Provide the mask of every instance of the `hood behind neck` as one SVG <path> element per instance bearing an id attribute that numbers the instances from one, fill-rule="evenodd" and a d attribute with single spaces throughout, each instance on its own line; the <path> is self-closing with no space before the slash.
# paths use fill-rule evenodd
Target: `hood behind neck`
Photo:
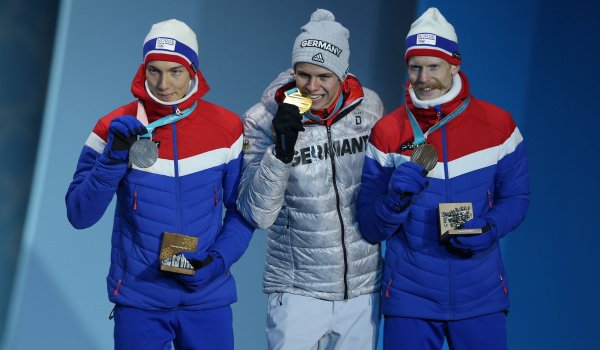
<path id="1" fill-rule="evenodd" d="M 179 101 L 175 104 L 170 103 L 166 104 L 157 99 L 152 97 L 146 87 L 146 80 L 144 64 L 141 64 L 136 73 L 132 81 L 131 90 L 132 94 L 143 103 L 145 109 L 148 116 L 149 121 L 152 121 L 173 113 L 174 109 L 186 109 L 192 106 L 194 102 L 203 97 L 210 89 L 203 76 L 199 70 L 197 70 L 195 80 L 196 86 L 196 90 L 191 93 Z"/>

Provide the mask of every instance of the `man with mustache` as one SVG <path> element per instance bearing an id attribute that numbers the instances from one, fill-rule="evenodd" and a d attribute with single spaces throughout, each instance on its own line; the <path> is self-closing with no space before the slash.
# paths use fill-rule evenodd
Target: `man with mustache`
<path id="1" fill-rule="evenodd" d="M 476 99 L 470 92 L 466 75 L 459 70 L 461 61 L 457 37 L 453 27 L 436 8 L 430 8 L 413 23 L 407 36 L 405 59 L 408 66 L 408 79 L 406 101 L 400 108 L 383 118 L 373 129 L 364 166 L 358 208 L 359 223 L 363 236 L 372 243 L 387 241 L 382 288 L 382 311 L 385 317 L 384 334 L 384 349 L 442 349 L 445 337 L 451 349 L 506 349 L 506 315 L 509 305 L 509 292 L 502 260 L 499 241 L 518 226 L 524 218 L 529 203 L 529 187 L 526 150 L 522 135 L 509 113 L 489 103 Z M 442 237 L 438 209 L 439 203 L 472 203 L 473 218 L 457 226 L 465 230 L 479 230 L 480 234 Z M 427 161 L 410 158 L 426 149 L 435 150 Z M 424 169 L 428 162 L 436 167 Z M 467 207 L 459 205 L 460 211 Z"/>
<path id="2" fill-rule="evenodd" d="M 292 67 L 279 75 L 264 92 L 260 102 L 243 115 L 245 150 L 238 208 L 247 220 L 259 228 L 269 230 L 263 289 L 268 295 L 267 337 L 269 350 L 346 349 L 376 349 L 379 322 L 379 294 L 382 262 L 379 245 L 366 242 L 359 233 L 356 215 L 356 202 L 368 136 L 371 129 L 383 114 L 383 106 L 377 94 L 361 85 L 358 79 L 349 72 L 349 31 L 339 23 L 331 12 L 321 9 L 315 11 L 296 39 L 292 50 Z M 286 94 L 297 89 L 311 110 L 301 111 L 286 98 Z"/>

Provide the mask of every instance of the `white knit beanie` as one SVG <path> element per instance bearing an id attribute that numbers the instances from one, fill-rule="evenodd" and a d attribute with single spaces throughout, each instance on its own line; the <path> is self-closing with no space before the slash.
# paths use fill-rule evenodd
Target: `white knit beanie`
<path id="1" fill-rule="evenodd" d="M 301 62 L 314 64 L 330 70 L 342 81 L 347 77 L 349 66 L 349 31 L 339 23 L 335 21 L 335 17 L 330 11 L 322 9 L 317 9 L 311 16 L 310 21 L 301 28 L 301 32 L 295 41 L 292 54 L 292 67 Z"/>
<path id="2" fill-rule="evenodd" d="M 189 71 L 191 78 L 195 77 L 198 65 L 198 43 L 195 33 L 183 22 L 172 19 L 154 24 L 144 40 L 143 53 L 144 65 L 153 60 L 158 60 L 176 62 L 181 64 Z"/>
<path id="3" fill-rule="evenodd" d="M 437 8 L 432 7 L 426 10 L 411 26 L 411 28 L 406 38 L 406 44 L 405 61 L 408 62 L 409 58 L 413 56 L 434 56 L 445 60 L 454 65 L 460 65 L 461 59 L 459 49 L 457 36 L 453 26 L 444 17 Z"/>

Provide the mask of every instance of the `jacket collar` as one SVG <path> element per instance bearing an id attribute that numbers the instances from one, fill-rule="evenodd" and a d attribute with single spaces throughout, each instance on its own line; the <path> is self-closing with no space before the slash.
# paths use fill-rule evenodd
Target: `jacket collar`
<path id="1" fill-rule="evenodd" d="M 330 125 L 345 115 L 363 101 L 364 93 L 362 86 L 359 81 L 355 76 L 349 74 L 341 85 L 341 95 L 337 98 L 343 98 L 343 103 L 336 116 L 334 116 L 327 121 L 327 125 Z M 282 103 L 285 97 L 284 92 L 296 86 L 294 80 L 292 79 L 275 91 L 274 98 L 277 103 L 278 104 Z M 312 113 L 315 115 L 323 116 L 323 112 Z M 331 106 L 330 109 L 333 110 L 335 106 Z M 316 123 L 311 121 L 308 123 Z"/>
<path id="2" fill-rule="evenodd" d="M 407 82 L 405 98 L 409 109 L 417 119 L 419 122 L 430 126 L 436 123 L 440 118 L 437 109 L 440 109 L 442 117 L 448 115 L 458 108 L 463 101 L 469 97 L 470 91 L 469 83 L 465 74 L 459 71 L 459 74 L 462 86 L 456 97 L 449 101 L 441 104 L 441 105 L 428 108 L 420 108 L 416 107 L 412 100 L 409 90 L 410 82 Z"/>
<path id="3" fill-rule="evenodd" d="M 148 117 L 149 122 L 159 119 L 167 115 L 174 113 L 176 109 L 184 110 L 191 107 L 195 101 L 199 100 L 203 96 L 209 91 L 209 87 L 200 71 L 197 69 L 196 78 L 197 89 L 178 104 L 168 105 L 158 102 L 150 96 L 145 86 L 145 79 L 146 81 L 144 64 L 141 64 L 133 79 L 131 87 L 131 91 L 135 97 L 143 103 L 145 111 Z"/>

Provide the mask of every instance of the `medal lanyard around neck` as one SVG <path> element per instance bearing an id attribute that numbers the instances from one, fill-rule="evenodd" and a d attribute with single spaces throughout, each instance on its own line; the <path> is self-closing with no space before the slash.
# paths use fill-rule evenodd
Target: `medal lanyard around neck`
<path id="1" fill-rule="evenodd" d="M 343 103 L 343 93 L 340 93 L 340 95 L 338 98 L 338 100 L 334 109 L 331 113 L 327 118 L 321 118 L 312 114 L 310 110 L 304 113 L 303 116 L 304 117 L 310 120 L 317 122 L 321 122 L 326 121 L 331 118 L 335 116 L 336 114 L 340 109 Z"/>
<path id="2" fill-rule="evenodd" d="M 197 101 L 195 101 L 193 105 L 189 108 L 183 111 L 166 116 L 160 119 L 153 122 L 146 126 L 148 133 L 143 135 L 140 135 L 139 138 L 152 138 L 153 133 L 156 128 L 170 124 L 178 121 L 186 117 L 194 111 L 197 105 Z"/>
<path id="3" fill-rule="evenodd" d="M 414 136 L 414 140 L 413 145 L 416 146 L 425 142 L 428 135 L 443 126 L 462 113 L 467 107 L 470 101 L 469 96 L 457 109 L 448 115 L 438 122 L 433 126 L 424 134 L 423 133 L 416 119 L 409 109 L 407 103 L 405 106 L 412 128 Z"/>

